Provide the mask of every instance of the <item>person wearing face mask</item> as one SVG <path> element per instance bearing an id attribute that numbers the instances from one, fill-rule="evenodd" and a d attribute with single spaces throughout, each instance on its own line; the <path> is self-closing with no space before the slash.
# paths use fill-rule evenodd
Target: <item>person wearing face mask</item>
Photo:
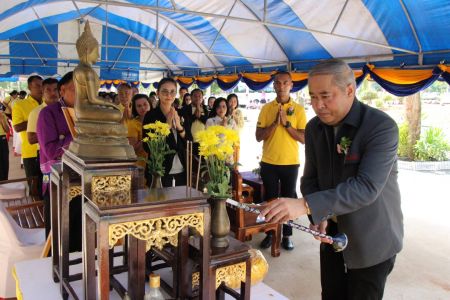
<path id="1" fill-rule="evenodd" d="M 221 97 L 220 97 L 215 100 L 210 115 L 206 122 L 206 129 L 210 126 L 217 125 L 226 127 L 230 129 L 236 130 L 237 128 L 236 124 L 234 120 L 229 114 L 228 104 L 226 99 Z"/>
<path id="2" fill-rule="evenodd" d="M 173 106 L 177 91 L 177 84 L 175 80 L 171 78 L 164 78 L 158 83 L 157 94 L 159 101 L 159 105 L 145 114 L 143 121 L 143 126 L 159 121 L 168 124 L 170 127 L 170 133 L 166 138 L 166 142 L 171 150 L 174 150 L 175 153 L 165 155 L 163 165 L 165 170 L 164 175 L 161 179 L 161 182 L 164 187 L 171 187 L 174 182 L 176 186 L 186 185 L 186 179 L 185 166 L 186 162 L 184 140 L 186 136 L 185 128 L 182 126 L 180 117 L 177 111 Z M 146 172 L 147 180 L 149 184 L 152 180 L 151 175 Z M 149 150 L 146 144 L 144 144 L 144 150 L 150 155 Z M 142 135 L 147 136 L 148 131 L 144 127 Z"/>

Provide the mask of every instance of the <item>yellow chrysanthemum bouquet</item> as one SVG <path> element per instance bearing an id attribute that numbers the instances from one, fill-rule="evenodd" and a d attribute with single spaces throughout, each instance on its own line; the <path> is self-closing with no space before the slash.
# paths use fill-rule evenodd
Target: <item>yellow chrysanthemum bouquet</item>
<path id="1" fill-rule="evenodd" d="M 166 155 L 175 152 L 174 150 L 171 150 L 166 142 L 166 138 L 170 133 L 170 127 L 167 123 L 163 123 L 159 121 L 155 121 L 157 122 L 144 125 L 143 128 L 148 131 L 147 136 L 143 138 L 143 142 L 146 143 L 149 149 L 149 154 L 147 162 L 149 173 L 153 175 L 157 174 L 162 177 L 165 171 L 163 163 Z"/>
<path id="2" fill-rule="evenodd" d="M 230 170 L 227 164 L 231 164 L 233 161 L 234 145 L 239 141 L 238 133 L 234 130 L 226 128 L 222 126 L 210 126 L 205 130 L 198 132 L 197 137 L 199 144 L 199 154 L 204 157 L 205 157 L 207 170 L 209 175 L 209 180 L 206 185 L 207 191 L 211 196 L 218 198 L 225 198 L 231 196 L 230 189 Z"/>

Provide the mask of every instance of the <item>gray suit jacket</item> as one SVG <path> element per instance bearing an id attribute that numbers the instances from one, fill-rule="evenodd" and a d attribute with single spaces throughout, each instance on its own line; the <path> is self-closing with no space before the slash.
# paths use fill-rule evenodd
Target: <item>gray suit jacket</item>
<path id="1" fill-rule="evenodd" d="M 387 114 L 364 104 L 356 99 L 335 136 L 332 127 L 325 125 L 316 117 L 307 123 L 305 135 L 305 151 L 306 157 L 304 174 L 301 180 L 301 190 L 310 207 L 312 220 L 317 224 L 332 217 L 337 216 L 339 231 L 347 234 L 349 241 L 348 247 L 343 251 L 344 260 L 348 268 L 366 268 L 384 261 L 393 256 L 402 249 L 403 229 L 403 219 L 400 200 L 400 193 L 397 181 L 397 165 L 398 126 Z M 351 138 L 352 143 L 346 155 L 337 153 L 337 146 L 343 137 Z"/>

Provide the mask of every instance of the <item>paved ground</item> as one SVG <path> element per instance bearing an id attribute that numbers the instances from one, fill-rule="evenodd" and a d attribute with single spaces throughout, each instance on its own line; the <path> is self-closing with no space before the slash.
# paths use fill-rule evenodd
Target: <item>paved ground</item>
<path id="1" fill-rule="evenodd" d="M 450 223 L 447 219 L 450 209 L 450 172 L 417 172 L 400 170 L 399 179 L 402 195 L 402 206 L 404 215 L 405 231 L 404 249 L 398 256 L 395 268 L 388 281 L 385 293 L 385 299 L 421 299 L 450 299 L 450 259 L 448 255 L 450 251 L 450 240 L 448 236 L 450 229 Z M 268 250 L 262 251 L 270 264 L 269 273 L 265 279 L 266 283 L 291 299 L 304 299 L 309 300 L 320 299 L 320 292 L 318 242 L 308 235 L 301 232 L 295 232 L 294 239 L 297 248 L 290 253 L 283 250 L 280 258 L 271 258 Z M 249 113 L 249 121 L 242 134 L 241 170 L 250 170 L 257 166 L 257 157 L 261 152 L 261 144 L 255 144 L 254 133 L 257 114 L 256 111 Z M 10 179 L 23 177 L 23 171 L 20 167 L 19 159 L 11 156 Z M 264 236 L 260 235 L 253 238 L 251 244 L 256 248 Z M 306 218 L 299 221 L 307 225 Z M 303 158 L 303 147 L 299 151 Z"/>

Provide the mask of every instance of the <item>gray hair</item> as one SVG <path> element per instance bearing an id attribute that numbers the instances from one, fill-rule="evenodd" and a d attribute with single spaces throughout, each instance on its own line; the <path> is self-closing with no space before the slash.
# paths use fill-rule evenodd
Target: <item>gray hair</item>
<path id="1" fill-rule="evenodd" d="M 347 63 L 342 60 L 338 59 L 330 59 L 325 61 L 321 62 L 316 65 L 310 70 L 308 74 L 308 78 L 319 75 L 333 75 L 333 81 L 339 88 L 344 89 L 350 84 L 356 89 L 356 83 L 353 71 L 352 70 Z"/>

